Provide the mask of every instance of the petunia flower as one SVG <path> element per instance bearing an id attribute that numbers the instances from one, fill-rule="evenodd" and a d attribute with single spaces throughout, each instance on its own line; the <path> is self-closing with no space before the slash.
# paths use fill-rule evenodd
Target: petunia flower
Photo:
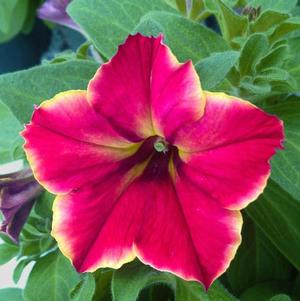
<path id="1" fill-rule="evenodd" d="M 5 219 L 0 226 L 0 231 L 6 233 L 13 241 L 18 242 L 20 233 L 24 225 L 37 198 L 43 190 L 43 189 L 34 178 L 32 172 L 29 168 L 27 168 L 18 172 L 1 176 L 0 177 L 0 211 Z"/>
<path id="2" fill-rule="evenodd" d="M 69 27 L 78 31 L 80 31 L 80 30 L 79 26 L 75 23 L 67 13 L 66 11 L 67 7 L 72 0 L 46 0 L 39 8 L 37 11 L 38 15 L 40 19 L 46 20 L 62 25 Z"/>
<path id="3" fill-rule="evenodd" d="M 129 37 L 110 61 L 99 68 L 85 91 L 74 90 L 57 94 L 53 99 L 43 102 L 36 110 L 22 134 L 25 139 L 25 150 L 36 177 L 50 192 L 57 194 L 54 206 L 54 217 L 52 233 L 63 253 L 70 258 L 79 272 L 93 271 L 102 267 L 118 268 L 136 257 L 157 269 L 171 272 L 187 280 L 197 280 L 208 288 L 215 279 L 226 270 L 241 241 L 242 218 L 239 210 L 245 207 L 262 193 L 270 173 L 269 161 L 276 149 L 282 147 L 283 131 L 282 122 L 248 102 L 222 93 L 215 93 L 203 91 L 197 74 L 191 62 L 179 63 L 168 47 L 162 41 L 162 37 L 146 37 L 139 34 Z"/>

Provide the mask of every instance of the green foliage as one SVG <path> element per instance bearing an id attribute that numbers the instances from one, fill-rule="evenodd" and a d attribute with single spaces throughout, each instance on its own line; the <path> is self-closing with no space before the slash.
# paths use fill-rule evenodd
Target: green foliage
<path id="1" fill-rule="evenodd" d="M 300 233 L 299 229 L 300 225 L 299 217 L 300 211 L 300 207 L 299 200 L 295 199 L 272 180 L 270 180 L 262 196 L 259 197 L 258 201 L 251 204 L 247 207 L 246 211 L 257 225 L 287 259 L 298 269 L 300 269 L 300 255 L 299 251 L 300 243 Z"/>
<path id="2" fill-rule="evenodd" d="M 91 300 L 96 301 L 103 300 L 108 301 L 112 301 L 111 286 L 113 274 L 113 270 L 109 269 L 100 269 L 94 273 L 95 283 L 96 281 L 96 287 L 93 299 Z"/>
<path id="3" fill-rule="evenodd" d="M 201 300 L 206 301 L 215 301 L 219 300 L 228 301 L 232 301 L 236 300 L 220 283 L 216 282 L 206 293 L 202 286 L 195 282 L 187 282 L 171 274 L 164 272 L 159 272 L 148 266 L 143 265 L 137 261 L 136 261 L 126 265 L 120 269 L 115 271 L 112 282 L 112 289 L 113 301 L 136 301 L 143 288 L 153 285 L 162 284 L 169 286 L 174 292 L 176 301 L 197 301 Z"/>
<path id="4" fill-rule="evenodd" d="M 248 19 L 244 16 L 239 15 L 232 9 L 222 0 L 213 0 L 209 1 L 205 1 L 206 6 L 208 10 L 212 12 L 216 17 L 218 21 L 223 37 L 234 46 L 232 42 L 233 39 L 238 36 L 242 36 L 245 34 L 248 27 Z"/>
<path id="5" fill-rule="evenodd" d="M 26 20 L 27 15 L 27 11 L 29 4 L 29 0 L 0 0 L 0 43 L 2 43 L 10 39 L 18 33 L 22 28 Z"/>
<path id="6" fill-rule="evenodd" d="M 274 28 L 275 27 L 280 23 L 284 21 L 289 18 L 289 15 L 285 13 L 275 11 L 271 10 L 266 10 L 253 22 L 250 25 L 250 30 L 253 32 L 264 32 Z"/>
<path id="7" fill-rule="evenodd" d="M 300 37 L 295 37 L 293 38 L 288 39 L 287 44 L 289 48 L 289 58 L 286 62 L 285 66 L 286 70 L 290 73 L 290 75 L 294 77 L 297 83 L 297 86 L 299 90 L 300 84 L 300 63 L 299 65 L 300 57 Z"/>
<path id="8" fill-rule="evenodd" d="M 282 12 L 290 12 L 297 4 L 297 0 L 250 0 L 246 3 L 250 6 L 257 7 L 261 6 L 262 10 L 272 10 Z"/>
<path id="9" fill-rule="evenodd" d="M 261 283 L 257 284 L 254 286 L 250 288 L 241 296 L 240 300 L 243 301 L 254 301 L 252 300 L 260 301 L 264 301 L 269 300 L 279 295 L 283 295 L 282 293 L 288 292 L 288 291 L 290 287 L 288 283 L 275 281 L 268 281 L 270 282 Z"/>
<path id="10" fill-rule="evenodd" d="M 13 275 L 13 280 L 16 285 L 19 281 L 25 268 L 31 261 L 31 259 L 25 258 L 27 259 L 20 260 L 14 270 Z"/>
<path id="11" fill-rule="evenodd" d="M 210 56 L 202 60 L 195 65 L 195 67 L 200 77 L 201 83 L 203 88 L 208 90 L 216 87 L 226 76 L 238 60 L 239 56 L 239 52 L 235 51 L 226 51 L 224 52 L 220 52 L 214 53 Z"/>
<path id="12" fill-rule="evenodd" d="M 292 301 L 292 300 L 288 295 L 284 294 L 280 294 L 276 295 L 270 298 L 268 301 Z"/>
<path id="13" fill-rule="evenodd" d="M 34 104 L 39 104 L 43 101 L 52 97 L 59 92 L 66 90 L 77 89 L 86 89 L 88 82 L 96 71 L 98 65 L 94 62 L 77 60 L 56 64 L 44 65 L 23 71 L 7 74 L 0 76 L 0 100 L 6 104 L 8 108 L 12 111 L 18 120 L 22 123 L 28 122 L 29 119 L 32 113 Z"/>
<path id="14" fill-rule="evenodd" d="M 283 120 L 285 128 L 285 132 L 284 151 L 279 152 L 272 161 L 272 179 L 275 181 L 295 199 L 300 202 L 300 176 L 298 166 L 300 166 L 300 142 L 299 138 L 300 120 L 300 97 L 292 96 L 284 100 L 278 101 L 274 103 L 264 104 L 263 108 L 269 112 L 278 116 Z"/>
<path id="15" fill-rule="evenodd" d="M 16 140 L 17 140 L 18 134 L 21 129 L 21 125 L 6 105 L 0 100 L 0 118 L 1 122 L 0 141 L 0 164 L 3 163 L 11 161 L 13 159 L 13 154 L 12 150 L 14 149 Z"/>
<path id="16" fill-rule="evenodd" d="M 24 301 L 22 293 L 22 290 L 18 288 L 6 288 L 4 289 L 0 289 L 0 300 L 7 301 Z"/>
<path id="17" fill-rule="evenodd" d="M 288 281 L 292 279 L 294 270 L 292 265 L 287 260 L 274 246 L 272 243 L 260 228 L 256 226 L 246 214 L 244 214 L 244 221 L 242 233 L 243 240 L 234 259 L 231 264 L 229 269 L 227 272 L 227 276 L 230 286 L 234 293 L 238 296 L 244 292 L 248 288 L 253 286 L 257 283 L 261 283 L 269 280 Z"/>
<path id="18" fill-rule="evenodd" d="M 128 34 L 132 31 L 139 22 L 141 17 L 148 12 L 165 10 L 163 11 L 177 12 L 163 0 L 155 0 L 147 1 L 133 0 L 129 1 L 125 0 L 78 0 L 72 2 L 68 9 L 68 11 L 71 16 L 82 28 L 88 35 L 96 47 L 104 57 L 109 58 L 115 53 L 119 44 L 123 43 Z"/>
<path id="19" fill-rule="evenodd" d="M 49 254 L 40 259 L 34 266 L 29 276 L 28 281 L 24 290 L 24 297 L 25 301 L 39 301 L 43 300 L 52 301 L 62 301 L 69 300 L 70 291 L 78 282 L 80 278 L 70 263 L 63 255 L 57 251 Z"/>
<path id="20" fill-rule="evenodd" d="M 196 22 L 188 20 L 183 17 L 171 13 L 161 12 L 153 12 L 145 15 L 137 26 L 133 32 L 139 32 L 145 35 L 152 35 L 156 36 L 160 33 L 164 34 L 166 43 L 169 45 L 179 61 L 185 61 L 190 59 L 195 63 L 204 58 L 209 56 L 212 52 L 221 52 L 229 49 L 227 43 L 218 34 Z"/>
<path id="21" fill-rule="evenodd" d="M 241 76 L 252 74 L 253 74 L 255 69 L 256 65 L 259 61 L 266 53 L 268 49 L 268 40 L 266 35 L 264 34 L 257 33 L 250 36 L 249 37 L 241 50 L 241 53 L 239 61 L 239 69 Z"/>
<path id="22" fill-rule="evenodd" d="M 9 244 L 3 243 L 5 244 L 0 244 L 0 265 L 2 265 L 6 263 L 16 256 L 19 252 L 19 248 L 17 246 Z"/>
<path id="23" fill-rule="evenodd" d="M 71 292 L 70 296 L 72 301 L 79 301 L 88 300 L 92 300 L 95 290 L 95 280 L 92 274 L 88 273 L 84 275 L 80 281 L 76 286 Z"/>

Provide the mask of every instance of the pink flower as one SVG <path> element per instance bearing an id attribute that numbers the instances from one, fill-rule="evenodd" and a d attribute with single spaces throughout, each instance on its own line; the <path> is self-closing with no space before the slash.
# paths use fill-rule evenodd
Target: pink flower
<path id="1" fill-rule="evenodd" d="M 117 268 L 137 257 L 143 262 L 159 270 L 169 271 L 185 279 L 201 281 L 207 289 L 215 279 L 226 270 L 240 243 L 242 220 L 239 210 L 245 207 L 262 193 L 270 173 L 269 161 L 276 149 L 282 147 L 283 131 L 282 122 L 248 102 L 222 93 L 202 91 L 199 79 L 191 62 L 180 64 L 167 46 L 163 44 L 162 38 L 144 37 L 138 34 L 128 37 L 111 61 L 101 66 L 89 84 L 87 91 L 68 91 L 59 94 L 36 109 L 31 121 L 22 134 L 26 141 L 24 147 L 36 177 L 50 192 L 58 194 L 54 206 L 54 220 L 52 233 L 64 254 L 71 259 L 78 272 L 93 271 L 101 267 Z"/>

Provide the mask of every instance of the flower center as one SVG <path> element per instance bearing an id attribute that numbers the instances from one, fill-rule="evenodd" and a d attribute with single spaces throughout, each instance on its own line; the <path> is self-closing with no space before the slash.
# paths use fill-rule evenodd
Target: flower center
<path id="1" fill-rule="evenodd" d="M 166 153 L 168 150 L 168 145 L 167 140 L 166 142 L 163 138 L 159 137 L 158 137 L 154 143 L 153 145 L 155 150 L 158 152 L 161 152 Z"/>

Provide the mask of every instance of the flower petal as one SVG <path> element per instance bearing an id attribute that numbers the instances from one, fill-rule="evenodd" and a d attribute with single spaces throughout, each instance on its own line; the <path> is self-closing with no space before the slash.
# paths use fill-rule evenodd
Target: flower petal
<path id="1" fill-rule="evenodd" d="M 191 62 L 180 64 L 167 46 L 162 43 L 162 35 L 157 38 L 138 35 L 128 37 L 124 44 L 120 46 L 116 55 L 106 64 L 102 65 L 90 83 L 88 89 L 88 99 L 97 110 L 110 121 L 113 127 L 129 139 L 138 141 L 139 139 L 155 135 L 165 136 L 169 140 L 177 129 L 187 122 L 196 120 L 202 115 L 205 102 L 203 97 L 199 79 Z"/>
<path id="2" fill-rule="evenodd" d="M 143 221 L 139 234 L 135 242 L 136 252 L 141 261 L 152 266 L 157 269 L 171 272 L 186 280 L 194 280 L 202 282 L 207 289 L 214 280 L 226 270 L 240 243 L 240 234 L 242 223 L 241 214 L 237 211 L 230 211 L 222 208 L 204 194 L 197 190 L 184 179 L 177 179 L 176 188 L 170 179 L 165 181 L 139 183 L 136 187 L 135 193 L 131 198 L 138 199 L 144 198 L 145 204 Z"/>
<path id="3" fill-rule="evenodd" d="M 132 181 L 130 177 L 123 178 L 119 175 L 107 179 L 103 182 L 66 196 L 57 197 L 54 207 L 54 219 L 52 235 L 57 239 L 60 248 L 64 254 L 70 258 L 75 266 L 80 272 L 93 271 L 101 267 L 119 268 L 123 264 L 132 260 L 137 256 L 140 260 L 160 270 L 170 271 L 188 280 L 199 280 L 207 287 L 225 270 L 233 256 L 240 242 L 241 217 L 239 212 L 231 211 L 222 208 L 187 182 L 188 187 L 183 179 L 176 182 L 178 193 L 166 169 L 150 163 L 146 168 L 141 176 Z"/>
<path id="4" fill-rule="evenodd" d="M 116 168 L 117 162 L 136 151 L 137 146 L 131 143 L 118 135 L 100 115 L 95 112 L 87 101 L 85 91 L 69 91 L 56 95 L 53 99 L 43 102 L 41 106 L 35 109 L 31 122 L 26 127 L 22 134 L 25 139 L 25 143 L 24 148 L 36 178 L 39 181 L 50 191 L 54 193 L 64 193 L 76 189 L 85 183 L 98 179 L 110 172 Z"/>
<path id="5" fill-rule="evenodd" d="M 53 223 L 52 234 L 57 241 L 60 249 L 64 255 L 71 259 L 75 267 L 79 272 L 94 271 L 101 267 L 119 268 L 123 264 L 132 260 L 135 256 L 132 246 L 134 237 L 136 234 L 137 221 L 140 216 L 137 212 L 144 203 L 137 200 L 131 200 L 121 201 L 124 191 L 131 181 L 131 176 L 118 173 L 113 174 L 115 175 L 103 179 L 100 183 L 86 185 L 74 193 L 58 196 L 54 202 L 53 213 Z"/>
<path id="6" fill-rule="evenodd" d="M 198 121 L 181 129 L 177 134 L 175 142 L 180 150 L 180 155 L 185 164 L 181 164 L 180 168 L 205 192 L 227 209 L 240 209 L 245 207 L 249 202 L 254 201 L 263 190 L 270 174 L 270 167 L 269 160 L 275 153 L 275 148 L 282 148 L 283 130 L 282 122 L 275 117 L 264 112 L 250 103 L 221 93 L 212 93 L 206 92 L 206 106 L 204 116 Z"/>

